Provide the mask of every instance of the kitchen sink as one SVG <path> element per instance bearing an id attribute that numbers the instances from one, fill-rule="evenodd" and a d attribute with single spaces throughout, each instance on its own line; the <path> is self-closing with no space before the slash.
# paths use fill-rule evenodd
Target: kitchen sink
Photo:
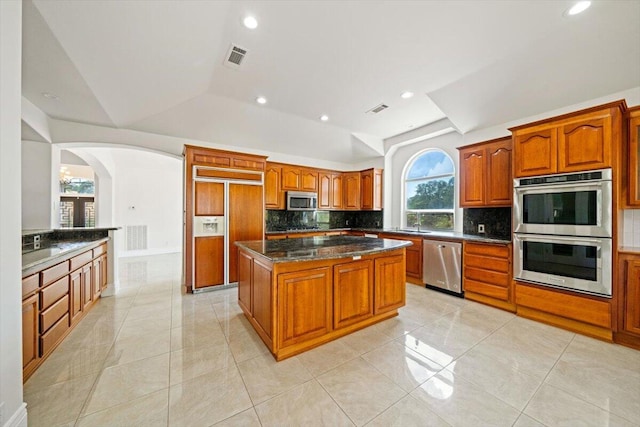
<path id="1" fill-rule="evenodd" d="M 431 232 L 427 231 L 421 231 L 413 229 L 401 229 L 397 231 L 399 231 L 404 233 L 421 234 L 428 234 Z"/>

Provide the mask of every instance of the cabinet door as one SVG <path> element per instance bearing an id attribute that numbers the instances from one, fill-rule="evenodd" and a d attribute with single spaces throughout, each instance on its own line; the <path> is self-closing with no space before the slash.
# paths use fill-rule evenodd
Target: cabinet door
<path id="1" fill-rule="evenodd" d="M 383 210 L 383 171 L 379 169 L 374 169 L 373 184 L 373 210 Z"/>
<path id="2" fill-rule="evenodd" d="M 628 187 L 629 191 L 628 198 L 628 205 L 636 207 L 640 206 L 640 107 L 631 112 L 630 112 L 629 129 L 629 147 L 628 180 L 629 178 Z"/>
<path id="3" fill-rule="evenodd" d="M 422 264 L 423 264 L 421 247 L 416 247 L 415 244 L 406 249 L 406 275 L 418 280 L 422 281 Z"/>
<path id="4" fill-rule="evenodd" d="M 485 177 L 486 187 L 486 205 L 491 206 L 501 206 L 510 207 L 512 204 L 513 191 L 512 178 L 512 146 L 511 139 L 502 142 L 491 144 L 487 147 L 487 176 Z"/>
<path id="5" fill-rule="evenodd" d="M 611 167 L 611 156 L 612 130 L 611 117 L 603 117 L 599 118 L 586 119 L 579 122 L 560 126 L 558 134 L 558 172 L 571 172 L 606 168 Z"/>
<path id="6" fill-rule="evenodd" d="M 279 331 L 278 338 L 279 348 L 306 341 L 324 335 L 332 330 L 331 323 L 332 313 L 331 296 L 332 292 L 331 285 L 331 270 L 328 266 L 314 269 L 282 274 L 278 275 L 278 315 L 278 325 Z"/>
<path id="7" fill-rule="evenodd" d="M 101 282 L 101 286 L 102 290 L 106 289 L 108 284 L 108 261 L 107 254 L 103 254 L 101 257 L 101 277 L 100 275 Z"/>
<path id="8" fill-rule="evenodd" d="M 360 210 L 361 196 L 360 190 L 361 182 L 360 175 L 359 171 L 354 173 L 343 173 L 344 192 L 343 197 L 344 202 L 343 209 L 348 210 Z"/>
<path id="9" fill-rule="evenodd" d="M 331 201 L 332 179 L 332 174 L 327 172 L 320 172 L 318 175 L 318 208 L 324 210 L 331 209 Z"/>
<path id="10" fill-rule="evenodd" d="M 284 166 L 282 167 L 281 188 L 284 191 L 297 191 L 301 189 L 301 169 L 297 167 Z"/>
<path id="11" fill-rule="evenodd" d="M 375 304 L 374 311 L 375 315 L 388 311 L 394 310 L 405 305 L 405 298 L 406 292 L 405 283 L 406 279 L 405 274 L 405 259 L 401 256 L 393 256 L 389 257 L 377 258 L 375 261 L 375 289 L 374 298 Z"/>
<path id="12" fill-rule="evenodd" d="M 275 335 L 273 330 L 274 326 L 272 320 L 274 318 L 275 302 L 272 293 L 273 289 L 272 280 L 272 272 L 271 267 L 260 262 L 261 261 L 254 258 L 252 268 L 252 288 L 251 293 L 252 315 L 254 319 L 265 335 L 271 339 Z"/>
<path id="13" fill-rule="evenodd" d="M 530 133 L 516 134 L 513 144 L 515 163 L 515 168 L 514 173 L 515 177 L 521 177 L 550 174 L 556 173 L 557 169 L 557 128 L 552 128 Z"/>
<path id="14" fill-rule="evenodd" d="M 374 202 L 373 192 L 374 190 L 374 183 L 373 170 L 369 170 L 361 172 L 361 209 L 366 210 L 373 210 Z"/>
<path id="15" fill-rule="evenodd" d="M 334 266 L 334 277 L 333 281 L 334 299 L 334 328 L 337 329 L 356 323 L 373 316 L 373 281 L 374 277 L 373 264 L 372 260 L 362 260 Z"/>
<path id="16" fill-rule="evenodd" d="M 208 216 L 219 216 L 224 215 L 224 186 L 222 183 L 206 182 L 195 182 L 195 215 Z"/>
<path id="17" fill-rule="evenodd" d="M 313 192 L 318 192 L 318 172 L 314 170 L 308 169 L 301 169 L 301 181 L 300 188 L 302 191 Z"/>
<path id="18" fill-rule="evenodd" d="M 247 253 L 240 250 L 238 260 L 238 303 L 245 312 L 252 315 L 251 293 L 253 272 L 252 271 L 253 264 L 252 259 Z"/>
<path id="19" fill-rule="evenodd" d="M 84 305 L 82 295 L 83 288 L 82 283 L 82 269 L 74 270 L 70 275 L 70 320 L 73 325 L 78 322 L 81 316 L 82 310 Z"/>
<path id="20" fill-rule="evenodd" d="M 195 251 L 194 255 L 195 263 L 195 288 L 200 288 L 208 286 L 219 285 L 224 283 L 224 236 L 212 236 L 210 237 L 195 237 Z"/>
<path id="21" fill-rule="evenodd" d="M 22 301 L 22 347 L 23 371 L 29 371 L 38 362 L 39 356 L 38 340 L 39 336 L 38 313 L 38 295 L 37 293 Z"/>
<path id="22" fill-rule="evenodd" d="M 237 268 L 238 250 L 234 243 L 237 241 L 262 240 L 264 235 L 264 211 L 262 208 L 262 187 L 254 185 L 229 184 L 229 245 L 228 249 L 229 257 L 228 267 L 229 273 L 229 283 L 237 282 Z"/>
<path id="23" fill-rule="evenodd" d="M 341 210 L 343 207 L 343 179 L 341 173 L 334 174 L 333 173 L 331 177 L 331 209 L 337 210 Z"/>
<path id="24" fill-rule="evenodd" d="M 93 263 L 89 263 L 81 268 L 82 296 L 83 310 L 87 310 L 94 300 L 93 299 Z"/>
<path id="25" fill-rule="evenodd" d="M 284 195 L 280 188 L 281 167 L 272 165 L 267 165 L 265 172 L 264 187 L 265 185 L 265 209 L 284 209 Z"/>
<path id="26" fill-rule="evenodd" d="M 100 296 L 102 288 L 102 281 L 101 277 L 102 273 L 102 265 L 101 267 L 102 262 L 101 258 L 96 258 L 93 262 L 93 295 L 94 301 L 97 301 L 97 298 Z"/>
<path id="27" fill-rule="evenodd" d="M 483 206 L 485 201 L 484 188 L 484 183 L 487 178 L 485 168 L 485 149 L 481 147 L 469 149 L 460 149 L 460 206 L 464 207 Z"/>
<path id="28" fill-rule="evenodd" d="M 624 329 L 629 332 L 640 335 L 640 260 L 636 260 L 632 261 L 627 261 L 627 268 L 625 306 Z"/>

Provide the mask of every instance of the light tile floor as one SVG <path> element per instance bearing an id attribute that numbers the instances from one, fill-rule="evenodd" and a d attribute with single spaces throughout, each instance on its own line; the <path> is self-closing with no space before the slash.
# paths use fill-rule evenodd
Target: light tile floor
<path id="1" fill-rule="evenodd" d="M 277 364 L 248 323 L 236 303 L 236 289 L 193 295 L 182 293 L 180 283 L 180 254 L 120 259 L 120 295 L 102 299 L 24 386 L 30 426 L 306 426 L 317 425 L 336 426 L 367 425 L 378 426 L 560 426 L 640 426 L 640 351 L 606 343 L 521 318 L 506 312 L 407 284 L 407 303 L 399 316 Z"/>

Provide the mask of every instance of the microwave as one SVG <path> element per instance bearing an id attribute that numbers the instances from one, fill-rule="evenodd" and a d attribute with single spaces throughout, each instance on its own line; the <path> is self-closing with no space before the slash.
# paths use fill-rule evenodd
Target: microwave
<path id="1" fill-rule="evenodd" d="M 612 192 L 611 169 L 559 175 L 551 175 L 532 178 L 522 178 L 514 180 L 514 198 L 513 221 L 515 233 L 525 233 L 559 235 L 603 237 L 612 237 Z"/>
<path id="2" fill-rule="evenodd" d="M 300 192 L 289 191 L 287 194 L 287 210 L 294 211 L 313 211 L 317 210 L 317 194 L 309 192 Z"/>

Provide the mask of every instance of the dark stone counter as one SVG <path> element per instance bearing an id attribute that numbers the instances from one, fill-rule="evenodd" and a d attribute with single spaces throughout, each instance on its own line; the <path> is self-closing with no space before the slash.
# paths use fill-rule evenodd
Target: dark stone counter
<path id="1" fill-rule="evenodd" d="M 22 258 L 22 278 L 26 276 L 54 265 L 71 258 L 88 250 L 98 246 L 103 243 L 108 241 L 110 237 L 105 237 L 93 240 L 76 240 L 52 242 L 47 242 L 38 249 L 26 250 L 23 249 Z"/>
<path id="2" fill-rule="evenodd" d="M 352 236 L 321 236 L 295 239 L 245 241 L 234 243 L 239 247 L 265 257 L 275 263 L 305 261 L 321 259 L 330 259 L 354 257 L 394 250 L 411 245 L 411 242 L 387 239 L 376 239 Z"/>

